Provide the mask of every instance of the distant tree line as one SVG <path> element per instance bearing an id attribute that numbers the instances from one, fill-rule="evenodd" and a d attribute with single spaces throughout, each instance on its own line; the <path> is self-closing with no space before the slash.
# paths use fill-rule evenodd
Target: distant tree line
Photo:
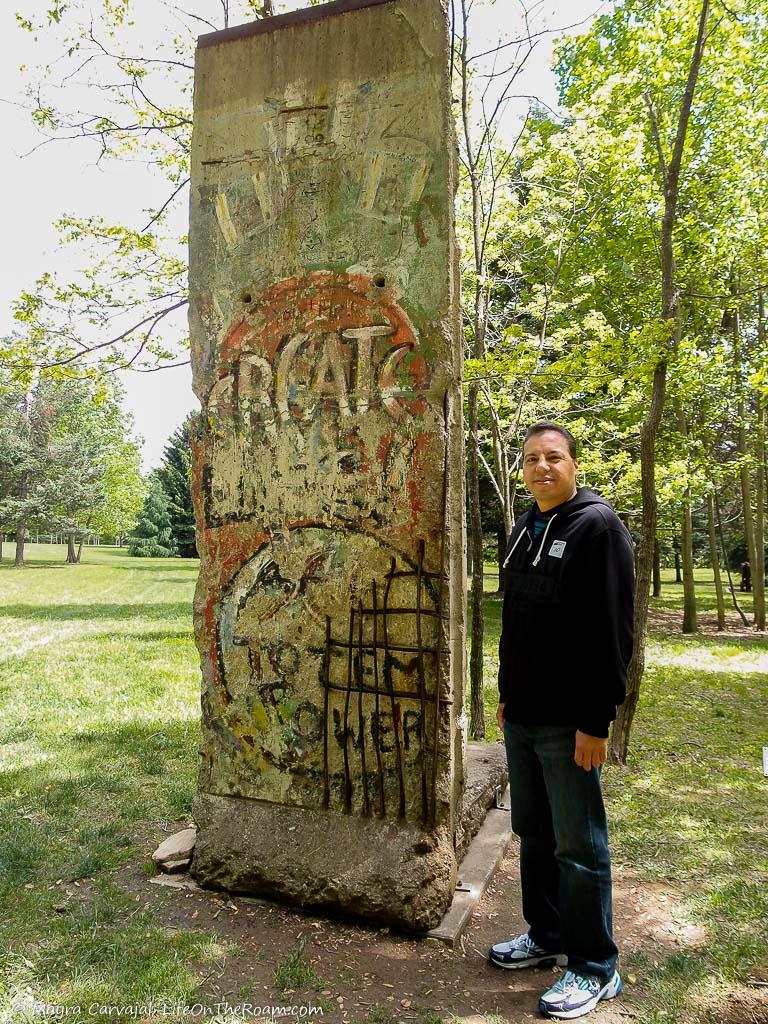
<path id="1" fill-rule="evenodd" d="M 79 377 L 38 372 L 28 378 L 0 377 L 0 559 L 6 538 L 15 543 L 14 562 L 19 569 L 25 566 L 25 546 L 31 535 L 48 534 L 66 538 L 66 563 L 79 564 L 85 540 L 96 536 L 128 547 L 129 554 L 146 557 L 197 557 L 190 480 L 190 432 L 192 415 L 168 438 L 160 467 L 143 476 L 141 470 L 141 440 L 133 435 L 132 418 L 121 408 L 122 390 L 113 377 Z"/>

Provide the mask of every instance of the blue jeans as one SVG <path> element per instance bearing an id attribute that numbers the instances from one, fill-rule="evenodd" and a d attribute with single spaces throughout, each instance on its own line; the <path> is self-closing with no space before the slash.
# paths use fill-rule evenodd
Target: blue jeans
<path id="1" fill-rule="evenodd" d="M 612 890 L 607 825 L 598 768 L 587 772 L 574 763 L 575 726 L 522 725 L 505 721 L 504 735 L 509 769 L 512 827 L 521 840 L 520 862 L 523 915 L 529 926 L 530 939 L 546 949 L 567 954 L 569 969 L 607 981 L 613 976 L 618 952 L 612 937 Z"/>

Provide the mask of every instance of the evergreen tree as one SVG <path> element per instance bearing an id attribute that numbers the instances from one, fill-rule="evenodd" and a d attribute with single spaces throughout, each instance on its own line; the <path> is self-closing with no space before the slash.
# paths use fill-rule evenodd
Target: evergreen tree
<path id="1" fill-rule="evenodd" d="M 130 555 L 140 557 L 169 557 L 177 554 L 176 546 L 172 535 L 170 518 L 168 508 L 168 500 L 159 477 L 153 474 L 150 480 L 148 492 L 133 535 L 129 539 L 128 547 Z"/>
<path id="2" fill-rule="evenodd" d="M 195 420 L 195 413 L 190 413 L 179 428 L 171 435 L 164 449 L 162 464 L 157 473 L 167 498 L 172 537 L 181 557 L 197 557 L 194 513 L 191 494 L 191 457 L 190 436 Z"/>

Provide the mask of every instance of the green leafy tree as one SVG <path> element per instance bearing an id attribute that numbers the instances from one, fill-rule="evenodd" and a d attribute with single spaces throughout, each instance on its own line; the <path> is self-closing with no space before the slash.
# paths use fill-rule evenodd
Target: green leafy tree
<path id="1" fill-rule="evenodd" d="M 96 533 L 113 539 L 121 547 L 125 537 L 133 531 L 146 494 L 146 485 L 141 473 L 141 457 L 137 442 L 130 438 L 121 439 L 115 438 L 103 457 L 103 478 L 104 500 L 92 517 L 90 525 Z"/>
<path id="2" fill-rule="evenodd" d="M 62 379 L 41 374 L 35 377 L 27 389 L 18 385 L 4 390 L 0 395 L 3 416 L 0 440 L 0 523 L 13 525 L 16 536 L 16 566 L 24 566 L 24 548 L 27 531 L 33 528 L 63 532 L 68 536 L 67 562 L 79 562 L 83 535 L 97 529 L 99 516 L 109 504 L 111 488 L 119 477 L 126 479 L 125 459 L 138 461 L 138 446 L 130 437 L 130 424 L 120 406 L 120 391 L 114 381 L 98 383 L 88 379 Z M 123 473 L 116 471 L 117 452 L 123 455 Z M 79 538 L 80 551 L 74 546 Z"/>
<path id="3" fill-rule="evenodd" d="M 150 479 L 148 491 L 134 532 L 128 539 L 128 549 L 131 556 L 144 557 L 170 557 L 178 553 L 173 539 L 167 497 L 158 476 L 154 473 Z"/>
<path id="4" fill-rule="evenodd" d="M 63 213 L 55 226 L 78 271 L 66 276 L 46 272 L 17 299 L 15 314 L 24 332 L 0 342 L 0 365 L 20 375 L 35 367 L 51 370 L 73 366 L 147 371 L 188 362 L 186 329 L 187 283 L 185 212 L 188 204 L 194 53 L 198 35 L 305 5 L 301 2 L 277 4 L 271 0 L 205 0 L 190 11 L 184 3 L 143 4 L 135 0 L 60 0 L 16 15 L 19 30 L 59 41 L 59 57 L 49 65 L 28 70 L 28 102 L 44 147 L 79 140 L 84 157 L 106 165 L 115 159 L 153 170 L 151 189 L 155 201 L 147 208 L 136 207 L 127 223 L 115 223 L 98 214 Z M 146 177 L 137 193 L 148 191 Z"/>

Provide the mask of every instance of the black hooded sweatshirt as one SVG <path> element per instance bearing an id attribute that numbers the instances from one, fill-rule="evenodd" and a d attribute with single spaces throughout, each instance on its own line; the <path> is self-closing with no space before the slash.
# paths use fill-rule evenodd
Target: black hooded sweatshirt
<path id="1" fill-rule="evenodd" d="M 499 658 L 499 690 L 506 720 L 521 724 L 570 725 L 591 736 L 604 738 L 626 691 L 626 676 L 633 643 L 634 559 L 631 537 L 606 500 L 584 486 L 569 500 L 549 511 L 544 530 L 534 539 L 535 505 L 518 520 L 511 535 L 504 566 L 504 597 Z"/>

